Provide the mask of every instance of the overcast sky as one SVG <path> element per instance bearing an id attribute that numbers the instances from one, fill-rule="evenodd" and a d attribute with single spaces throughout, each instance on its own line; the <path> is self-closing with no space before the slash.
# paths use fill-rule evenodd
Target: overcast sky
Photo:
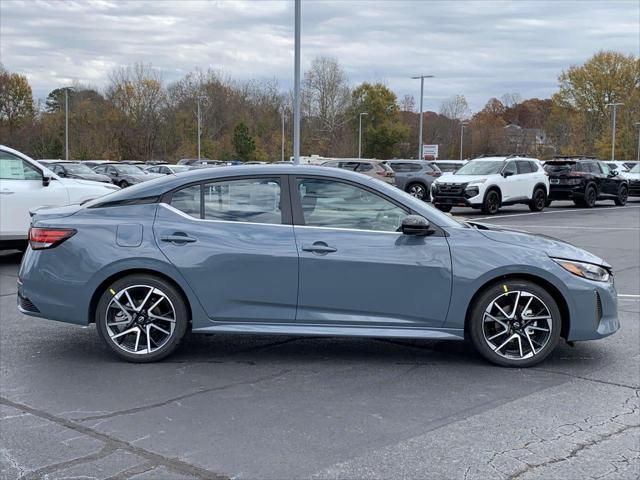
<path id="1" fill-rule="evenodd" d="M 479 110 L 489 98 L 513 91 L 527 97 L 547 97 L 556 90 L 558 73 L 572 65 L 581 63 L 598 50 L 605 49 L 640 55 L 640 0 L 619 1 L 419 1 L 382 0 L 374 1 L 340 1 L 302 0 L 302 56 L 304 69 L 317 54 L 336 57 L 354 85 L 362 81 L 383 81 L 399 95 L 419 95 L 419 81 L 409 79 L 412 75 L 432 74 L 437 77 L 425 81 L 425 109 L 437 110 L 442 100 L 456 94 L 465 94 L 473 110 Z M 276 78 L 284 90 L 293 83 L 293 1 L 118 1 L 114 0 L 72 1 L 0 0 L 0 60 L 8 70 L 28 75 L 36 97 L 45 97 L 50 90 L 76 80 L 102 89 L 112 68 L 137 62 L 150 63 L 161 71 L 167 84 L 195 68 L 220 70 L 236 79 Z"/>

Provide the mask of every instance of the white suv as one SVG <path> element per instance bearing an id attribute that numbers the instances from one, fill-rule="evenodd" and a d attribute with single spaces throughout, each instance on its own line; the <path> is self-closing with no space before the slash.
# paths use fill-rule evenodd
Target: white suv
<path id="1" fill-rule="evenodd" d="M 432 183 L 432 203 L 441 210 L 447 212 L 454 206 L 467 206 L 481 209 L 486 214 L 496 214 L 501 206 L 521 203 L 527 204 L 532 211 L 540 211 L 544 209 L 549 188 L 549 179 L 539 160 L 520 156 L 481 157 L 468 162 L 456 172 L 443 175 Z"/>
<path id="2" fill-rule="evenodd" d="M 24 247 L 27 238 L 30 221 L 29 210 L 44 206 L 55 207 L 76 204 L 105 195 L 120 188 L 114 185 L 85 180 L 62 178 L 27 156 L 6 146 L 0 145 L 0 248 Z"/>

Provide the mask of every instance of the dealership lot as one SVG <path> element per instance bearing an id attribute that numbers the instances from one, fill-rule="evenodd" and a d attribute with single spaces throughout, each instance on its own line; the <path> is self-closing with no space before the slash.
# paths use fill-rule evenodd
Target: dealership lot
<path id="1" fill-rule="evenodd" d="M 498 368 L 485 362 L 466 344 L 429 341 L 229 335 L 188 337 L 178 352 L 163 363 L 144 365 L 126 364 L 107 354 L 93 327 L 85 329 L 23 316 L 16 312 L 15 283 L 20 256 L 12 253 L 0 254 L 1 289 L 0 306 L 0 465 L 3 478 L 276 478 L 512 478 L 638 478 L 640 469 L 640 201 L 632 199 L 627 207 L 614 207 L 607 201 L 592 209 L 579 209 L 569 202 L 556 202 L 542 213 L 530 213 L 526 206 L 507 207 L 491 219 L 469 209 L 454 209 L 453 214 L 565 239 L 602 257 L 614 265 L 622 330 L 605 340 L 560 346 L 545 363 L 526 370 Z M 393 286 L 380 286 L 391 295 Z"/>

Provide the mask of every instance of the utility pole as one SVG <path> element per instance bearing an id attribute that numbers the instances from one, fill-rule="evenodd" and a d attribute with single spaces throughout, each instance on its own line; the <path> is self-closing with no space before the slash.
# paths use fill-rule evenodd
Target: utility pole
<path id="1" fill-rule="evenodd" d="M 638 130 L 638 138 L 637 157 L 637 161 L 640 162 L 640 122 L 637 122 L 634 124 Z"/>
<path id="2" fill-rule="evenodd" d="M 422 160 L 424 158 L 423 151 L 423 108 L 424 86 L 424 78 L 433 78 L 433 75 L 423 75 L 419 76 L 411 77 L 413 79 L 421 79 L 420 98 L 420 104 L 419 127 L 419 140 L 418 155 L 418 159 Z"/>
<path id="3" fill-rule="evenodd" d="M 359 160 L 362 156 L 362 118 L 363 116 L 367 116 L 369 114 L 366 112 L 361 112 L 359 115 L 359 129 L 358 150 L 358 158 Z"/>
<path id="4" fill-rule="evenodd" d="M 614 161 L 615 159 L 615 153 L 616 131 L 616 117 L 617 107 L 625 104 L 617 101 L 617 103 L 607 103 L 604 107 L 613 107 L 612 120 L 612 141 L 611 160 Z"/>
<path id="5" fill-rule="evenodd" d="M 69 160 L 69 141 L 68 120 L 68 87 L 64 89 L 65 93 L 65 160 Z"/>
<path id="6" fill-rule="evenodd" d="M 300 40 L 301 18 L 301 0 L 295 0 L 295 25 L 294 76 L 294 110 L 293 114 L 294 120 L 294 139 L 293 146 L 294 164 L 298 165 L 300 162 Z"/>
<path id="7" fill-rule="evenodd" d="M 463 147 L 464 133 L 464 129 L 468 124 L 468 122 L 466 121 L 461 121 L 461 127 L 460 146 L 460 160 L 463 160 Z"/>

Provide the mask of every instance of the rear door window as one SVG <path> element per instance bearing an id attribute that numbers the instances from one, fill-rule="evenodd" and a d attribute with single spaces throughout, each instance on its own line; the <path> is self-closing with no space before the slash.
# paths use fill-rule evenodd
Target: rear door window
<path id="1" fill-rule="evenodd" d="M 251 223 L 282 224 L 281 204 L 280 200 L 281 194 L 280 180 L 276 178 L 247 178 L 249 179 L 229 180 L 205 184 L 203 194 L 203 207 L 204 219 L 211 220 Z"/>
<path id="2" fill-rule="evenodd" d="M 517 164 L 517 168 L 518 174 L 525 174 L 530 173 L 532 172 L 530 162 L 528 161 L 519 160 L 515 163 Z"/>

